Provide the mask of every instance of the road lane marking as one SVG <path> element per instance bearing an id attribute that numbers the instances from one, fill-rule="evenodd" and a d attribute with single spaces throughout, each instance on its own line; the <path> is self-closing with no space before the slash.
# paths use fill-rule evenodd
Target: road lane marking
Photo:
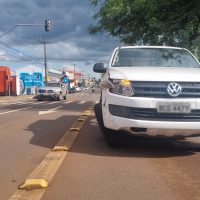
<path id="1" fill-rule="evenodd" d="M 86 103 L 86 101 L 81 101 L 77 104 L 82 104 Z"/>
<path id="2" fill-rule="evenodd" d="M 55 101 L 54 102 L 50 102 L 47 104 L 55 104 L 59 102 Z"/>
<path id="3" fill-rule="evenodd" d="M 8 105 L 16 104 L 20 104 L 22 102 L 6 102 L 3 104 L 10 104 Z"/>
<path id="4" fill-rule="evenodd" d="M 39 111 L 39 115 L 48 114 L 56 112 L 56 110 L 64 106 L 60 106 L 46 111 Z"/>
<path id="5" fill-rule="evenodd" d="M 11 113 L 23 110 L 30 108 L 32 107 L 26 107 L 24 108 L 18 109 L 4 112 L 0 113 L 0 115 Z"/>
<path id="6" fill-rule="evenodd" d="M 34 102 L 34 104 L 44 104 L 46 102 Z"/>
<path id="7" fill-rule="evenodd" d="M 67 101 L 69 102 L 64 102 L 64 104 L 68 104 L 74 102 L 72 101 Z"/>
<path id="8" fill-rule="evenodd" d="M 20 105 L 30 104 L 30 102 L 19 102 L 21 103 L 17 103 Z"/>

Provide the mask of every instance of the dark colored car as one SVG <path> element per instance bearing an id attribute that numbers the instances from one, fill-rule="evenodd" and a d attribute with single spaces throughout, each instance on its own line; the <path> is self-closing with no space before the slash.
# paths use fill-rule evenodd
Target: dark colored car
<path id="1" fill-rule="evenodd" d="M 76 93 L 77 91 L 75 87 L 70 87 L 68 91 L 68 93 Z"/>

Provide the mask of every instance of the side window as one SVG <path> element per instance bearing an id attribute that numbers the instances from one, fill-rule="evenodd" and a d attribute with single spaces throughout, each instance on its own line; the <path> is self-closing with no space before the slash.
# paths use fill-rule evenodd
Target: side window
<path id="1" fill-rule="evenodd" d="M 112 62 L 112 66 L 116 66 L 114 67 L 120 66 L 119 61 L 119 50 L 117 50 L 115 54 Z"/>

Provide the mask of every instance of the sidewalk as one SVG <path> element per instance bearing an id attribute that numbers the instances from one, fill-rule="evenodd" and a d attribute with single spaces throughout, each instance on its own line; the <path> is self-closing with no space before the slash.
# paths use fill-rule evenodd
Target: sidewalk
<path id="1" fill-rule="evenodd" d="M 21 100 L 25 100 L 28 99 L 26 100 L 32 99 L 36 96 L 34 95 L 22 95 L 20 96 L 0 96 L 0 102 L 11 101 Z"/>

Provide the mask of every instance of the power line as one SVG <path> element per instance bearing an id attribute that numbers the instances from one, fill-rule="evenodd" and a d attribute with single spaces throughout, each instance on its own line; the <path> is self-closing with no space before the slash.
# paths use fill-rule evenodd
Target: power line
<path id="1" fill-rule="evenodd" d="M 26 54 L 23 52 L 14 48 L 11 46 L 3 42 L 0 42 L 0 46 L 1 45 L 4 47 L 12 50 L 23 55 L 32 60 L 36 60 L 37 59 L 33 57 L 27 54 Z"/>
<path id="2" fill-rule="evenodd" d="M 67 61 L 84 61 L 93 60 L 91 59 L 77 58 L 54 58 L 48 57 L 48 60 L 54 60 Z M 38 60 L 41 60 L 45 58 L 43 58 L 38 58 Z"/>

